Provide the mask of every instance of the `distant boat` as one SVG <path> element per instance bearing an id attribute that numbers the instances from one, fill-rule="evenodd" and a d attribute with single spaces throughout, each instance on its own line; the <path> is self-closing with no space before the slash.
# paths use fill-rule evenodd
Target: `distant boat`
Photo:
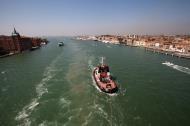
<path id="1" fill-rule="evenodd" d="M 41 45 L 47 45 L 47 42 L 41 42 Z"/>
<path id="2" fill-rule="evenodd" d="M 93 76 L 96 83 L 99 89 L 106 93 L 113 94 L 111 93 L 116 93 L 118 91 L 118 87 L 114 80 L 113 81 L 113 77 L 110 74 L 108 65 L 104 64 L 103 61 L 103 57 L 102 60 L 102 64 L 99 66 L 95 67 L 94 71 L 93 72 Z"/>
<path id="3" fill-rule="evenodd" d="M 58 45 L 60 46 L 64 46 L 64 42 L 59 42 Z"/>
<path id="4" fill-rule="evenodd" d="M 35 46 L 31 48 L 30 51 L 33 51 L 40 48 L 39 46 Z"/>

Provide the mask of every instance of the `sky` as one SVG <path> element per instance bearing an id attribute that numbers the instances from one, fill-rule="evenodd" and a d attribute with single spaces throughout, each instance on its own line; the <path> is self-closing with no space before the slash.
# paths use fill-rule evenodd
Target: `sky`
<path id="1" fill-rule="evenodd" d="M 87 35 L 116 34 L 118 35 L 133 34 L 152 34 L 166 34 L 170 35 L 177 34 L 190 34 L 190 0 L 0 0 L 0 35 L 10 35 L 14 27 L 15 27 L 20 34 L 28 36 L 64 36 Z"/>

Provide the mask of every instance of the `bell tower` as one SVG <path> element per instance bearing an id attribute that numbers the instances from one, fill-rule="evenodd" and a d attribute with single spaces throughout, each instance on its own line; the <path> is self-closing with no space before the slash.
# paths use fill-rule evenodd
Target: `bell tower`
<path id="1" fill-rule="evenodd" d="M 20 37 L 20 34 L 16 31 L 15 27 L 13 33 L 12 31 L 12 36 L 15 36 Z"/>
<path id="2" fill-rule="evenodd" d="M 20 44 L 21 37 L 19 33 L 17 32 L 15 28 L 14 29 L 12 33 L 12 37 L 14 45 L 15 49 L 14 47 L 14 53 L 16 51 L 21 52 L 21 42 Z"/>

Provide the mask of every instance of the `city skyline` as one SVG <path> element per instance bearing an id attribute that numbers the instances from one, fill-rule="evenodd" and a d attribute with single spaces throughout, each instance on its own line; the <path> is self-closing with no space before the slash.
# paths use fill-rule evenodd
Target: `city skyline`
<path id="1" fill-rule="evenodd" d="M 112 0 L 106 1 L 96 0 L 55 0 L 57 1 L 43 0 L 39 1 L 35 0 L 31 1 L 27 0 L 0 0 L 0 14 L 1 18 L 0 23 L 0 34 L 6 35 L 10 35 L 14 27 L 22 34 L 26 35 L 37 36 L 59 36 L 63 35 L 67 36 L 84 35 L 116 34 L 182 34 L 190 34 L 190 17 L 188 13 L 190 11 L 189 4 L 190 6 L 190 1 L 186 0 L 159 0 L 155 1 L 147 0 L 143 0 L 139 1 L 135 0 Z"/>

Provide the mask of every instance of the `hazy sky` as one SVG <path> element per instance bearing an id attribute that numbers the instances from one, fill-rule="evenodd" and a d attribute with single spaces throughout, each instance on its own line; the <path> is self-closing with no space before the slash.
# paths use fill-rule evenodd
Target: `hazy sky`
<path id="1" fill-rule="evenodd" d="M 21 34 L 33 36 L 50 35 L 71 35 L 100 34 L 190 34 L 190 0 L 0 0 L 0 34 L 10 35 L 13 30 L 14 26 Z"/>

